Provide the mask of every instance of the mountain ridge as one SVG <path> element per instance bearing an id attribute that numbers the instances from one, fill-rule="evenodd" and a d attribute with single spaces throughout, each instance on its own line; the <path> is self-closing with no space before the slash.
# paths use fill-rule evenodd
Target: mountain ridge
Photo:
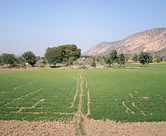
<path id="1" fill-rule="evenodd" d="M 134 34 L 130 35 L 123 39 L 118 41 L 110 42 L 102 42 L 93 47 L 88 51 L 83 54 L 83 55 L 92 56 L 107 55 L 113 50 L 117 50 L 119 54 L 120 53 L 129 54 L 139 53 L 143 51 L 154 52 L 156 52 L 166 48 L 166 28 L 155 28 L 153 29 L 147 30 L 142 32 L 138 32 Z"/>

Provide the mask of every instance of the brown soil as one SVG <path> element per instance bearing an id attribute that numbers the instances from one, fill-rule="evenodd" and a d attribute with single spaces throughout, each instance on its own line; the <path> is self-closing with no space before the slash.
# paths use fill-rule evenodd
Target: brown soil
<path id="1" fill-rule="evenodd" d="M 150 97 L 144 96 L 143 99 L 148 99 Z"/>
<path id="2" fill-rule="evenodd" d="M 130 93 L 129 94 L 131 98 L 133 98 L 135 97 Z"/>
<path id="3" fill-rule="evenodd" d="M 85 118 L 83 122 L 82 122 L 86 136 L 112 136 L 110 135 L 116 136 L 165 136 L 166 134 L 166 122 L 145 122 L 139 123 L 141 122 L 131 123 L 119 123 L 109 120 L 105 120 L 107 121 L 89 119 Z M 0 120 L 0 135 L 3 136 L 31 136 L 59 136 L 75 136 L 75 125 L 73 121 L 66 124 L 61 122 L 56 122 L 52 121 L 46 122 L 38 122 L 18 121 L 14 120 L 8 121 Z"/>
<path id="4" fill-rule="evenodd" d="M 84 121 L 84 125 L 85 131 L 88 136 L 165 136 L 166 134 L 166 122 L 145 122 L 139 123 L 141 122 L 131 123 L 119 123 L 109 120 L 104 121 L 100 120 L 96 120 L 90 119 L 92 120 L 86 119 Z"/>
<path id="5" fill-rule="evenodd" d="M 67 124 L 65 124 L 61 122 L 37 122 L 19 121 L 12 120 L 10 121 L 6 121 L 0 120 L 0 135 L 3 136 L 74 136 L 75 134 L 75 132 L 74 123 L 71 122 Z"/>
<path id="6" fill-rule="evenodd" d="M 135 93 L 139 93 L 136 91 L 135 89 Z"/>

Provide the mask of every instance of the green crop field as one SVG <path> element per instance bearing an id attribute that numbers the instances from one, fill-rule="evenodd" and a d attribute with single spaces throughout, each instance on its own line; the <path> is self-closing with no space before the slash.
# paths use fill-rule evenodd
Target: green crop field
<path id="1" fill-rule="evenodd" d="M 78 99 L 75 101 L 75 105 L 71 108 L 67 107 L 70 107 L 73 100 L 73 97 L 75 93 L 77 82 L 77 78 L 79 77 L 80 71 L 78 70 L 34 70 L 30 71 L 19 71 L 11 73 L 4 72 L 0 74 L 0 119 L 15 119 L 24 120 L 22 119 L 29 120 L 56 120 L 68 118 L 68 119 L 72 119 L 73 115 L 69 113 L 77 112 Z"/>
<path id="2" fill-rule="evenodd" d="M 62 121 L 73 120 L 73 116 L 80 110 L 85 117 L 97 119 L 107 119 L 124 122 L 147 121 L 166 121 L 166 64 L 152 64 L 151 67 L 145 68 L 132 68 L 96 69 L 87 70 L 75 69 L 59 69 L 37 70 L 26 70 L 22 71 L 16 70 L 0 70 L 0 120 L 27 120 L 31 121 L 42 120 L 64 120 Z"/>

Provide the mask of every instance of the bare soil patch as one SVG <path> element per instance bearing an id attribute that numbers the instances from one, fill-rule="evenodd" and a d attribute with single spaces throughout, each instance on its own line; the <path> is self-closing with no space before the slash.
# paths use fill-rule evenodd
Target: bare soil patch
<path id="1" fill-rule="evenodd" d="M 100 120 L 86 119 L 84 121 L 84 127 L 85 131 L 88 136 L 165 136 L 166 134 L 166 122 L 144 122 L 126 123 L 119 123 L 109 120 L 104 121 Z"/>
<path id="2" fill-rule="evenodd" d="M 60 122 L 35 122 L 21 121 L 17 121 L 13 120 L 9 121 L 0 120 L 0 135 L 3 136 L 37 136 L 69 136 L 73 136 L 75 135 L 75 131 L 74 124 L 75 123 L 71 122 L 67 124 Z"/>
<path id="3" fill-rule="evenodd" d="M 166 122 L 145 122 L 125 123 L 120 123 L 109 120 L 104 121 L 102 120 L 96 120 L 84 118 L 83 122 L 82 122 L 86 136 L 112 136 L 110 135 L 116 136 L 165 136 L 166 134 Z M 18 121 L 14 120 L 8 121 L 0 120 L 0 135 L 5 136 L 9 135 L 16 136 L 44 136 L 75 136 L 75 128 L 74 124 L 76 124 L 72 121 L 67 123 L 50 121 L 48 122 L 41 122 L 43 121 L 38 122 Z"/>

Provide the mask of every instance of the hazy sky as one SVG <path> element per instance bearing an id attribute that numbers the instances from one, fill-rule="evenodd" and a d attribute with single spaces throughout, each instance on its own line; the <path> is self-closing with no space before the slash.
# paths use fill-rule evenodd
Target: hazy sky
<path id="1" fill-rule="evenodd" d="M 120 40 L 131 34 L 149 29 L 161 27 L 166 27 L 166 0 L 0 0 L 0 53 L 12 53 L 17 55 L 21 55 L 24 51 L 33 51 L 37 55 L 43 56 L 47 47 L 49 47 L 72 43 L 77 45 L 84 52 L 89 49 L 93 46 L 101 42 L 109 42 L 113 41 Z"/>

